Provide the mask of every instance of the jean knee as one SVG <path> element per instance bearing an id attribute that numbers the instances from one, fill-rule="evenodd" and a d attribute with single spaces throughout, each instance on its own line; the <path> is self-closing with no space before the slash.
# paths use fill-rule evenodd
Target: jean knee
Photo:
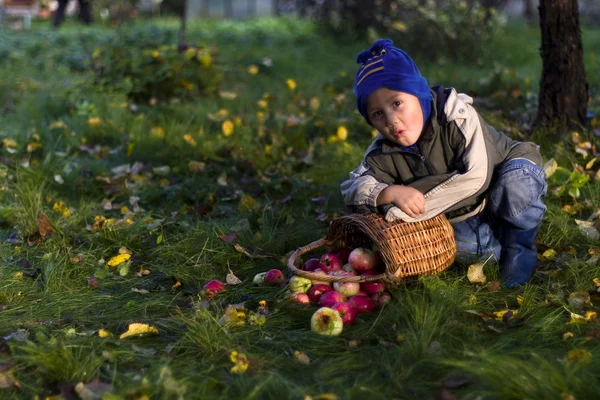
<path id="1" fill-rule="evenodd" d="M 527 160 L 512 160 L 504 165 L 500 171 L 497 179 L 490 191 L 490 209 L 492 214 L 516 225 L 522 229 L 531 229 L 539 225 L 546 209 L 542 199 L 548 189 L 543 168 L 532 163 Z"/>

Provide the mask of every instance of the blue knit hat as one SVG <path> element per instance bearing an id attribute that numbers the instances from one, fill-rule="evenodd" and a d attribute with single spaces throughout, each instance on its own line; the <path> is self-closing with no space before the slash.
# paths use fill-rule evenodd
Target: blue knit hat
<path id="1" fill-rule="evenodd" d="M 357 72 L 354 85 L 354 91 L 356 95 L 358 110 L 368 123 L 372 125 L 367 114 L 367 99 L 370 94 L 379 89 L 384 87 L 390 90 L 400 91 L 414 95 L 418 98 L 423 112 L 424 122 L 428 120 L 431 112 L 432 95 L 426 79 L 422 77 L 415 63 L 407 53 L 393 46 L 392 40 L 386 39 L 380 39 L 375 41 L 369 50 L 362 51 L 357 58 L 357 63 L 363 64 Z"/>

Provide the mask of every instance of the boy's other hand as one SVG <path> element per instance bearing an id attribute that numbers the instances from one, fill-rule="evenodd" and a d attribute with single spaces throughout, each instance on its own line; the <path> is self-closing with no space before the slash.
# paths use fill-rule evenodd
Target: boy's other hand
<path id="1" fill-rule="evenodd" d="M 423 194 L 419 191 L 411 187 L 400 185 L 391 185 L 381 191 L 377 199 L 377 205 L 392 203 L 412 218 L 416 218 L 425 212 L 425 199 Z"/>

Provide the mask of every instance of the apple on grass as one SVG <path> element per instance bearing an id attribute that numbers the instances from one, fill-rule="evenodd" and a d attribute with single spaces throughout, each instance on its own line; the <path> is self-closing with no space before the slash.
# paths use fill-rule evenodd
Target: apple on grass
<path id="1" fill-rule="evenodd" d="M 288 294 L 287 298 L 292 301 L 295 302 L 303 304 L 308 304 L 310 303 L 310 299 L 308 295 L 306 293 L 292 292 L 293 293 Z"/>
<path id="2" fill-rule="evenodd" d="M 366 313 L 374 311 L 376 307 L 376 304 L 374 300 L 366 296 L 362 296 L 356 295 L 347 300 L 348 303 L 354 310 L 357 314 Z"/>
<path id="3" fill-rule="evenodd" d="M 308 295 L 311 301 L 315 304 L 319 304 L 319 300 L 321 296 L 325 293 L 333 291 L 333 289 L 328 285 L 320 284 L 316 284 L 318 285 L 314 285 L 308 290 Z"/>
<path id="4" fill-rule="evenodd" d="M 356 313 L 352 307 L 346 302 L 340 302 L 335 304 L 331 307 L 332 309 L 338 311 L 342 319 L 344 326 L 353 323 L 356 317 Z"/>
<path id="5" fill-rule="evenodd" d="M 343 329 L 343 320 L 339 312 L 328 307 L 321 307 L 311 316 L 311 330 L 316 333 L 321 335 L 334 336 L 339 335 Z"/>
<path id="6" fill-rule="evenodd" d="M 345 297 L 340 293 L 335 291 L 330 291 L 322 294 L 319 299 L 319 303 L 318 304 L 323 307 L 330 307 L 337 303 L 345 301 Z"/>
<path id="7" fill-rule="evenodd" d="M 348 262 L 355 271 L 361 273 L 367 271 L 374 270 L 378 262 L 376 254 L 372 250 L 365 248 L 360 247 L 355 249 L 350 253 L 349 257 Z"/>
<path id="8" fill-rule="evenodd" d="M 386 292 L 379 292 L 370 296 L 376 303 L 379 307 L 383 306 L 385 304 L 389 303 L 391 300 L 391 295 Z"/>
<path id="9" fill-rule="evenodd" d="M 281 270 L 277 269 L 272 269 L 267 271 L 264 277 L 264 282 L 271 285 L 280 285 L 284 283 L 285 279 L 285 278 Z"/>
<path id="10" fill-rule="evenodd" d="M 290 278 L 288 288 L 289 286 L 290 291 L 298 293 L 305 293 L 309 290 L 312 285 L 312 283 L 310 279 L 300 276 L 297 276 L 297 275 Z"/>
<path id="11" fill-rule="evenodd" d="M 320 261 L 319 268 L 327 273 L 340 270 L 342 265 L 339 259 L 336 254 L 332 253 L 327 253 L 321 256 Z"/>
<path id="12" fill-rule="evenodd" d="M 224 284 L 221 281 L 217 280 L 211 280 L 203 286 L 203 291 L 207 298 L 211 298 L 218 293 L 224 290 L 225 288 Z"/>

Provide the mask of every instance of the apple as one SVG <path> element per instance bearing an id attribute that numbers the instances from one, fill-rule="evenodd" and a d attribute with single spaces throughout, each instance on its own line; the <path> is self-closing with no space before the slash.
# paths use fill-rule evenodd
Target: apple
<path id="1" fill-rule="evenodd" d="M 377 293 L 372 295 L 371 297 L 377 304 L 380 307 L 390 302 L 391 298 L 390 294 L 389 294 L 385 292 L 379 292 Z"/>
<path id="2" fill-rule="evenodd" d="M 328 273 L 333 271 L 337 271 L 341 269 L 341 264 L 339 259 L 335 253 L 327 253 L 322 255 L 319 261 L 320 261 L 319 268 L 323 270 L 324 272 Z"/>
<path id="3" fill-rule="evenodd" d="M 322 284 L 316 284 L 318 285 L 313 285 L 308 292 L 308 295 L 311 301 L 315 304 L 319 304 L 319 300 L 322 294 L 329 292 L 334 290 L 328 285 Z"/>
<path id="4" fill-rule="evenodd" d="M 342 265 L 347 263 L 348 261 L 349 256 L 352 250 L 350 247 L 342 247 L 336 251 L 336 254 L 339 260 Z"/>
<path id="5" fill-rule="evenodd" d="M 375 253 L 369 249 L 359 247 L 355 249 L 350 253 L 348 262 L 352 267 L 355 271 L 361 273 L 365 271 L 374 270 L 377 264 L 377 261 Z"/>
<path id="6" fill-rule="evenodd" d="M 333 283 L 333 287 L 336 292 L 338 292 L 347 297 L 351 297 L 355 295 L 359 292 L 361 284 L 357 282 L 345 282 L 339 281 L 341 282 L 335 282 Z"/>
<path id="7" fill-rule="evenodd" d="M 347 263 L 343 265 L 342 270 L 349 272 L 355 273 L 356 275 L 356 272 L 349 263 Z"/>
<path id="8" fill-rule="evenodd" d="M 365 292 L 361 290 L 359 290 L 357 294 L 354 296 L 364 296 L 369 297 L 369 295 Z"/>
<path id="9" fill-rule="evenodd" d="M 203 286 L 203 291 L 207 298 L 211 298 L 218 293 L 224 290 L 225 289 L 224 285 L 221 281 L 217 280 L 211 280 Z"/>
<path id="10" fill-rule="evenodd" d="M 321 335 L 334 336 L 339 335 L 343 329 L 343 320 L 339 312 L 327 307 L 321 307 L 311 316 L 311 330 L 316 333 Z"/>
<path id="11" fill-rule="evenodd" d="M 374 300 L 366 296 L 360 296 L 356 295 L 347 300 L 348 303 L 354 310 L 357 314 L 366 313 L 371 312 L 375 310 L 376 304 Z"/>
<path id="12" fill-rule="evenodd" d="M 347 299 L 340 293 L 335 291 L 330 291 L 322 294 L 319 299 L 319 303 L 318 304 L 323 307 L 330 307 L 337 303 L 342 302 L 343 302 Z"/>
<path id="13" fill-rule="evenodd" d="M 285 280 L 285 278 L 281 270 L 277 269 L 272 269 L 267 271 L 264 277 L 264 282 L 271 285 L 281 285 Z"/>
<path id="14" fill-rule="evenodd" d="M 344 326 L 353 323 L 356 317 L 356 313 L 352 307 L 346 302 L 339 302 L 330 307 L 334 310 L 338 311 L 342 319 Z"/>
<path id="15" fill-rule="evenodd" d="M 315 285 L 320 284 L 331 285 L 331 282 L 329 281 L 322 280 L 324 281 L 322 281 L 317 278 L 318 279 L 311 279 L 312 284 Z M 319 276 L 317 275 L 327 276 L 327 273 L 322 270 L 319 268 L 315 270 L 314 269 L 313 274 Z"/>
<path id="16" fill-rule="evenodd" d="M 309 304 L 310 300 L 309 296 L 305 293 L 293 292 L 288 295 L 287 298 L 292 301 L 303 304 Z"/>
<path id="17" fill-rule="evenodd" d="M 263 272 L 256 274 L 253 279 L 253 283 L 257 285 L 262 285 L 264 282 L 264 278 L 266 274 L 266 272 Z"/>
<path id="18" fill-rule="evenodd" d="M 289 286 L 290 291 L 298 293 L 305 293 L 309 290 L 312 285 L 312 283 L 310 279 L 304 277 L 298 276 L 294 276 L 290 278 L 288 288 Z"/>
<path id="19" fill-rule="evenodd" d="M 335 276 L 346 276 L 344 277 L 351 276 L 357 276 L 357 274 L 355 272 L 342 270 L 337 270 L 339 271 L 334 271 L 329 273 L 328 275 Z"/>
<path id="20" fill-rule="evenodd" d="M 373 281 L 371 282 L 365 282 L 361 283 L 360 288 L 363 291 L 370 295 L 378 293 L 385 291 L 385 284 L 381 282 Z"/>
<path id="21" fill-rule="evenodd" d="M 308 260 L 303 264 L 303 269 L 310 272 L 313 271 L 319 267 L 320 262 L 318 258 L 312 258 Z"/>

